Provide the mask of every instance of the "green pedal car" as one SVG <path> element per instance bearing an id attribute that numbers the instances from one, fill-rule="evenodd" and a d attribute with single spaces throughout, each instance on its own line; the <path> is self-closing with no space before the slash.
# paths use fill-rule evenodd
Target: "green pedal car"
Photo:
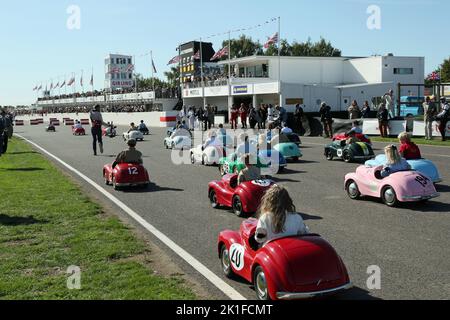
<path id="1" fill-rule="evenodd" d="M 347 145 L 346 141 L 342 140 L 343 141 L 336 141 L 329 145 L 325 147 L 325 157 L 331 162 L 334 158 L 338 158 L 348 163 L 353 162 L 364 162 L 371 159 L 375 157 L 374 151 L 370 145 L 364 142 L 358 142 Z"/>

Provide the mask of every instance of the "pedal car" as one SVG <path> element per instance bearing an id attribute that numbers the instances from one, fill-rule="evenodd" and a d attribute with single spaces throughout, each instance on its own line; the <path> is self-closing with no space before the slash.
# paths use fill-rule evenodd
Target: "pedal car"
<path id="1" fill-rule="evenodd" d="M 78 128 L 74 126 L 72 126 L 72 134 L 76 136 L 82 136 L 86 135 L 85 129 L 81 127 L 78 127 Z"/>
<path id="2" fill-rule="evenodd" d="M 146 127 L 144 128 L 139 128 L 139 131 L 144 135 L 150 135 L 150 132 L 148 128 Z"/>
<path id="3" fill-rule="evenodd" d="M 233 145 L 233 140 L 228 136 L 218 136 L 216 139 L 216 143 L 205 148 L 201 144 L 195 148 L 190 149 L 191 164 L 200 163 L 203 165 L 218 165 L 220 161 L 226 154 L 226 149 L 231 149 Z M 226 148 L 222 147 L 226 144 Z"/>
<path id="4" fill-rule="evenodd" d="M 327 160 L 331 161 L 335 158 L 341 159 L 348 163 L 351 162 L 362 162 L 366 160 L 374 158 L 375 154 L 371 146 L 367 143 L 362 142 L 358 142 L 347 145 L 345 140 L 338 140 L 325 147 L 325 156 Z"/>
<path id="5" fill-rule="evenodd" d="M 245 167 L 245 165 L 243 161 L 242 162 L 242 157 L 237 153 L 232 153 L 230 156 L 221 158 L 219 161 L 218 166 L 219 164 L 219 170 L 222 176 L 226 175 L 227 174 L 239 174 Z M 262 169 L 265 168 L 269 168 L 269 164 L 262 161 L 261 157 L 257 157 L 257 163 L 253 164 L 257 167 Z"/>
<path id="6" fill-rule="evenodd" d="M 430 178 L 433 183 L 438 183 L 443 181 L 438 170 L 436 166 L 430 160 L 422 159 L 418 160 L 409 160 L 407 161 L 410 165 L 413 170 L 417 171 Z M 378 155 L 375 159 L 367 161 L 365 164 L 366 167 L 374 167 L 383 166 L 386 162 L 386 157 L 383 153 L 382 155 Z"/>
<path id="7" fill-rule="evenodd" d="M 232 278 L 236 275 L 254 285 L 258 300 L 291 300 L 308 299 L 321 296 L 334 294 L 348 289 L 352 287 L 346 267 L 340 257 L 329 243 L 318 235 L 312 234 L 282 238 L 271 241 L 260 247 L 254 240 L 258 221 L 250 218 L 242 223 L 239 232 L 227 230 L 220 233 L 218 239 L 218 252 L 223 272 L 227 277 Z"/>
<path id="8" fill-rule="evenodd" d="M 234 213 L 238 216 L 241 217 L 247 214 L 255 213 L 258 210 L 261 200 L 265 193 L 274 183 L 270 180 L 258 180 L 249 182 L 245 182 L 239 185 L 238 184 L 238 175 L 232 174 L 228 174 L 223 177 L 221 181 L 214 181 L 209 183 L 208 194 L 212 207 L 216 209 L 222 206 L 232 208 Z"/>
<path id="9" fill-rule="evenodd" d="M 56 129 L 54 125 L 53 124 L 49 125 L 46 129 L 46 132 L 56 132 Z"/>
<path id="10" fill-rule="evenodd" d="M 276 145 L 272 148 L 280 153 L 281 153 L 286 160 L 291 160 L 295 162 L 296 162 L 303 156 L 300 149 L 297 145 L 297 144 L 290 142 L 292 143 L 281 143 L 277 145 Z"/>
<path id="11" fill-rule="evenodd" d="M 299 145 L 299 148 L 302 143 L 299 135 L 295 133 L 293 133 L 285 135 L 287 136 L 290 142 L 295 143 L 298 147 Z"/>
<path id="12" fill-rule="evenodd" d="M 103 136 L 113 138 L 117 136 L 117 133 L 116 128 L 118 127 L 105 127 L 107 128 L 103 128 L 102 131 Z"/>
<path id="13" fill-rule="evenodd" d="M 133 140 L 140 141 L 144 141 L 144 136 L 140 131 L 136 130 L 137 131 L 132 131 L 128 133 L 128 132 L 123 133 L 124 142 L 125 141 Z"/>
<path id="14" fill-rule="evenodd" d="M 287 166 L 287 162 L 283 155 L 277 151 L 275 150 L 259 150 L 258 155 L 259 158 L 261 163 L 264 167 L 269 167 L 272 171 L 273 174 L 277 174 L 283 172 L 284 170 Z"/>
<path id="15" fill-rule="evenodd" d="M 164 145 L 166 149 L 185 150 L 189 150 L 192 146 L 192 141 L 190 132 L 186 130 L 179 130 L 181 131 L 177 131 L 175 134 L 172 132 L 168 132 L 168 136 L 164 140 Z"/>
<path id="16" fill-rule="evenodd" d="M 363 134 L 355 134 L 355 139 L 356 137 L 359 141 L 364 142 L 370 145 L 372 145 L 372 143 L 370 139 L 367 135 Z M 348 133 L 337 133 L 339 134 L 335 134 L 333 138 L 333 141 L 341 141 L 346 140 L 350 137 L 346 134 Z"/>
<path id="17" fill-rule="evenodd" d="M 382 179 L 381 174 L 382 166 L 369 168 L 361 165 L 354 173 L 347 174 L 345 178 L 345 189 L 351 199 L 355 200 L 363 196 L 368 196 L 382 199 L 385 204 L 392 207 L 397 205 L 401 202 L 411 202 L 426 201 L 439 196 L 433 183 L 430 178 L 418 172 L 413 170 L 397 172 L 392 174 L 388 177 Z"/>
<path id="18" fill-rule="evenodd" d="M 139 186 L 146 187 L 150 184 L 149 175 L 146 169 L 142 165 L 138 164 L 124 163 L 119 163 L 113 170 L 111 164 L 104 166 L 103 171 L 103 175 L 106 185 L 112 185 L 116 191 L 117 190 L 123 187 L 128 187 Z"/>

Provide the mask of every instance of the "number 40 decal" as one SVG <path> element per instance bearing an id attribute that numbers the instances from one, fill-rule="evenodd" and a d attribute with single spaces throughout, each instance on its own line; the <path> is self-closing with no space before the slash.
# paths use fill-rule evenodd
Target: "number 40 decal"
<path id="1" fill-rule="evenodd" d="M 132 175 L 138 175 L 139 173 L 137 168 L 135 167 L 130 167 L 132 168 L 128 168 L 129 174 Z"/>

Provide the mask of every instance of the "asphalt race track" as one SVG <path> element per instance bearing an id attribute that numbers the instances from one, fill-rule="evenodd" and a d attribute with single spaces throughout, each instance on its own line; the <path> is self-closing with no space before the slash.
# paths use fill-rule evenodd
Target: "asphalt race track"
<path id="1" fill-rule="evenodd" d="M 347 197 L 343 184 L 345 174 L 356 169 L 357 164 L 347 164 L 337 160 L 329 162 L 323 157 L 323 145 L 329 141 L 322 138 L 303 138 L 303 160 L 296 164 L 289 163 L 287 172 L 274 177 L 276 181 L 288 187 L 298 209 L 302 214 L 312 232 L 320 234 L 331 243 L 342 257 L 348 269 L 355 288 L 336 297 L 340 299 L 447 299 L 450 295 L 450 148 L 434 147 L 421 147 L 423 156 L 433 161 L 438 167 L 445 182 L 437 187 L 442 196 L 425 204 L 404 205 L 400 208 L 389 208 L 377 200 L 371 199 L 352 201 Z M 214 179 L 220 179 L 217 167 L 203 167 L 199 165 L 174 165 L 171 161 L 171 153 L 162 146 L 166 129 L 151 129 L 152 135 L 137 147 L 145 156 L 144 163 L 154 184 L 149 190 L 114 191 L 111 187 L 104 186 L 102 175 L 103 164 L 112 162 L 116 154 L 126 147 L 121 137 L 105 140 L 105 154 L 97 157 L 92 156 L 91 136 L 73 137 L 69 127 L 59 127 L 56 134 L 46 133 L 43 126 L 16 128 L 18 134 L 31 140 L 83 173 L 106 189 L 245 296 L 252 300 L 256 295 L 248 283 L 227 280 L 222 275 L 216 244 L 218 233 L 225 229 L 238 229 L 242 220 L 227 210 L 214 210 L 210 206 L 207 194 L 207 184 Z M 176 255 L 155 239 L 155 243 L 161 246 L 184 271 L 206 287 L 212 298 L 225 299 L 225 295 Z M 381 268 L 381 290 L 368 291 L 366 284 L 368 277 L 367 268 L 375 264 Z M 376 143 L 376 154 L 381 153 L 383 145 Z M 95 190 L 87 185 L 87 190 Z"/>

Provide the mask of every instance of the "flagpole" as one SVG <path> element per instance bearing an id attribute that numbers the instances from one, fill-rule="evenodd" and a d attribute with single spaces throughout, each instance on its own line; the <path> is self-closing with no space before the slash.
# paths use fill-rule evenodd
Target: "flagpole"
<path id="1" fill-rule="evenodd" d="M 84 93 L 84 70 L 81 70 L 81 78 L 80 83 L 82 90 L 83 95 Z"/>
<path id="2" fill-rule="evenodd" d="M 202 40 L 202 38 L 201 37 L 200 40 L 200 49 L 201 67 L 201 82 L 202 86 L 203 104 L 203 109 L 206 105 L 205 88 L 204 77 L 203 60 Z"/>
<path id="3" fill-rule="evenodd" d="M 152 91 L 154 92 L 155 96 L 156 99 L 156 95 L 154 85 L 154 67 L 153 56 L 153 52 L 151 49 L 150 53 L 151 59 L 151 70 L 152 86 Z"/>
<path id="4" fill-rule="evenodd" d="M 134 65 L 133 71 L 135 82 L 135 93 L 139 92 L 138 91 L 138 81 L 136 71 L 136 59 L 134 55 L 133 57 L 133 64 L 134 62 L 133 67 Z"/>
<path id="5" fill-rule="evenodd" d="M 278 70 L 279 94 L 279 104 L 281 108 L 283 104 L 283 102 L 281 88 L 281 17 L 278 17 Z"/>
<path id="6" fill-rule="evenodd" d="M 232 105 L 231 96 L 231 29 L 228 33 L 228 45 L 229 49 L 228 56 L 228 100 L 229 118 L 231 115 L 231 109 Z"/>

